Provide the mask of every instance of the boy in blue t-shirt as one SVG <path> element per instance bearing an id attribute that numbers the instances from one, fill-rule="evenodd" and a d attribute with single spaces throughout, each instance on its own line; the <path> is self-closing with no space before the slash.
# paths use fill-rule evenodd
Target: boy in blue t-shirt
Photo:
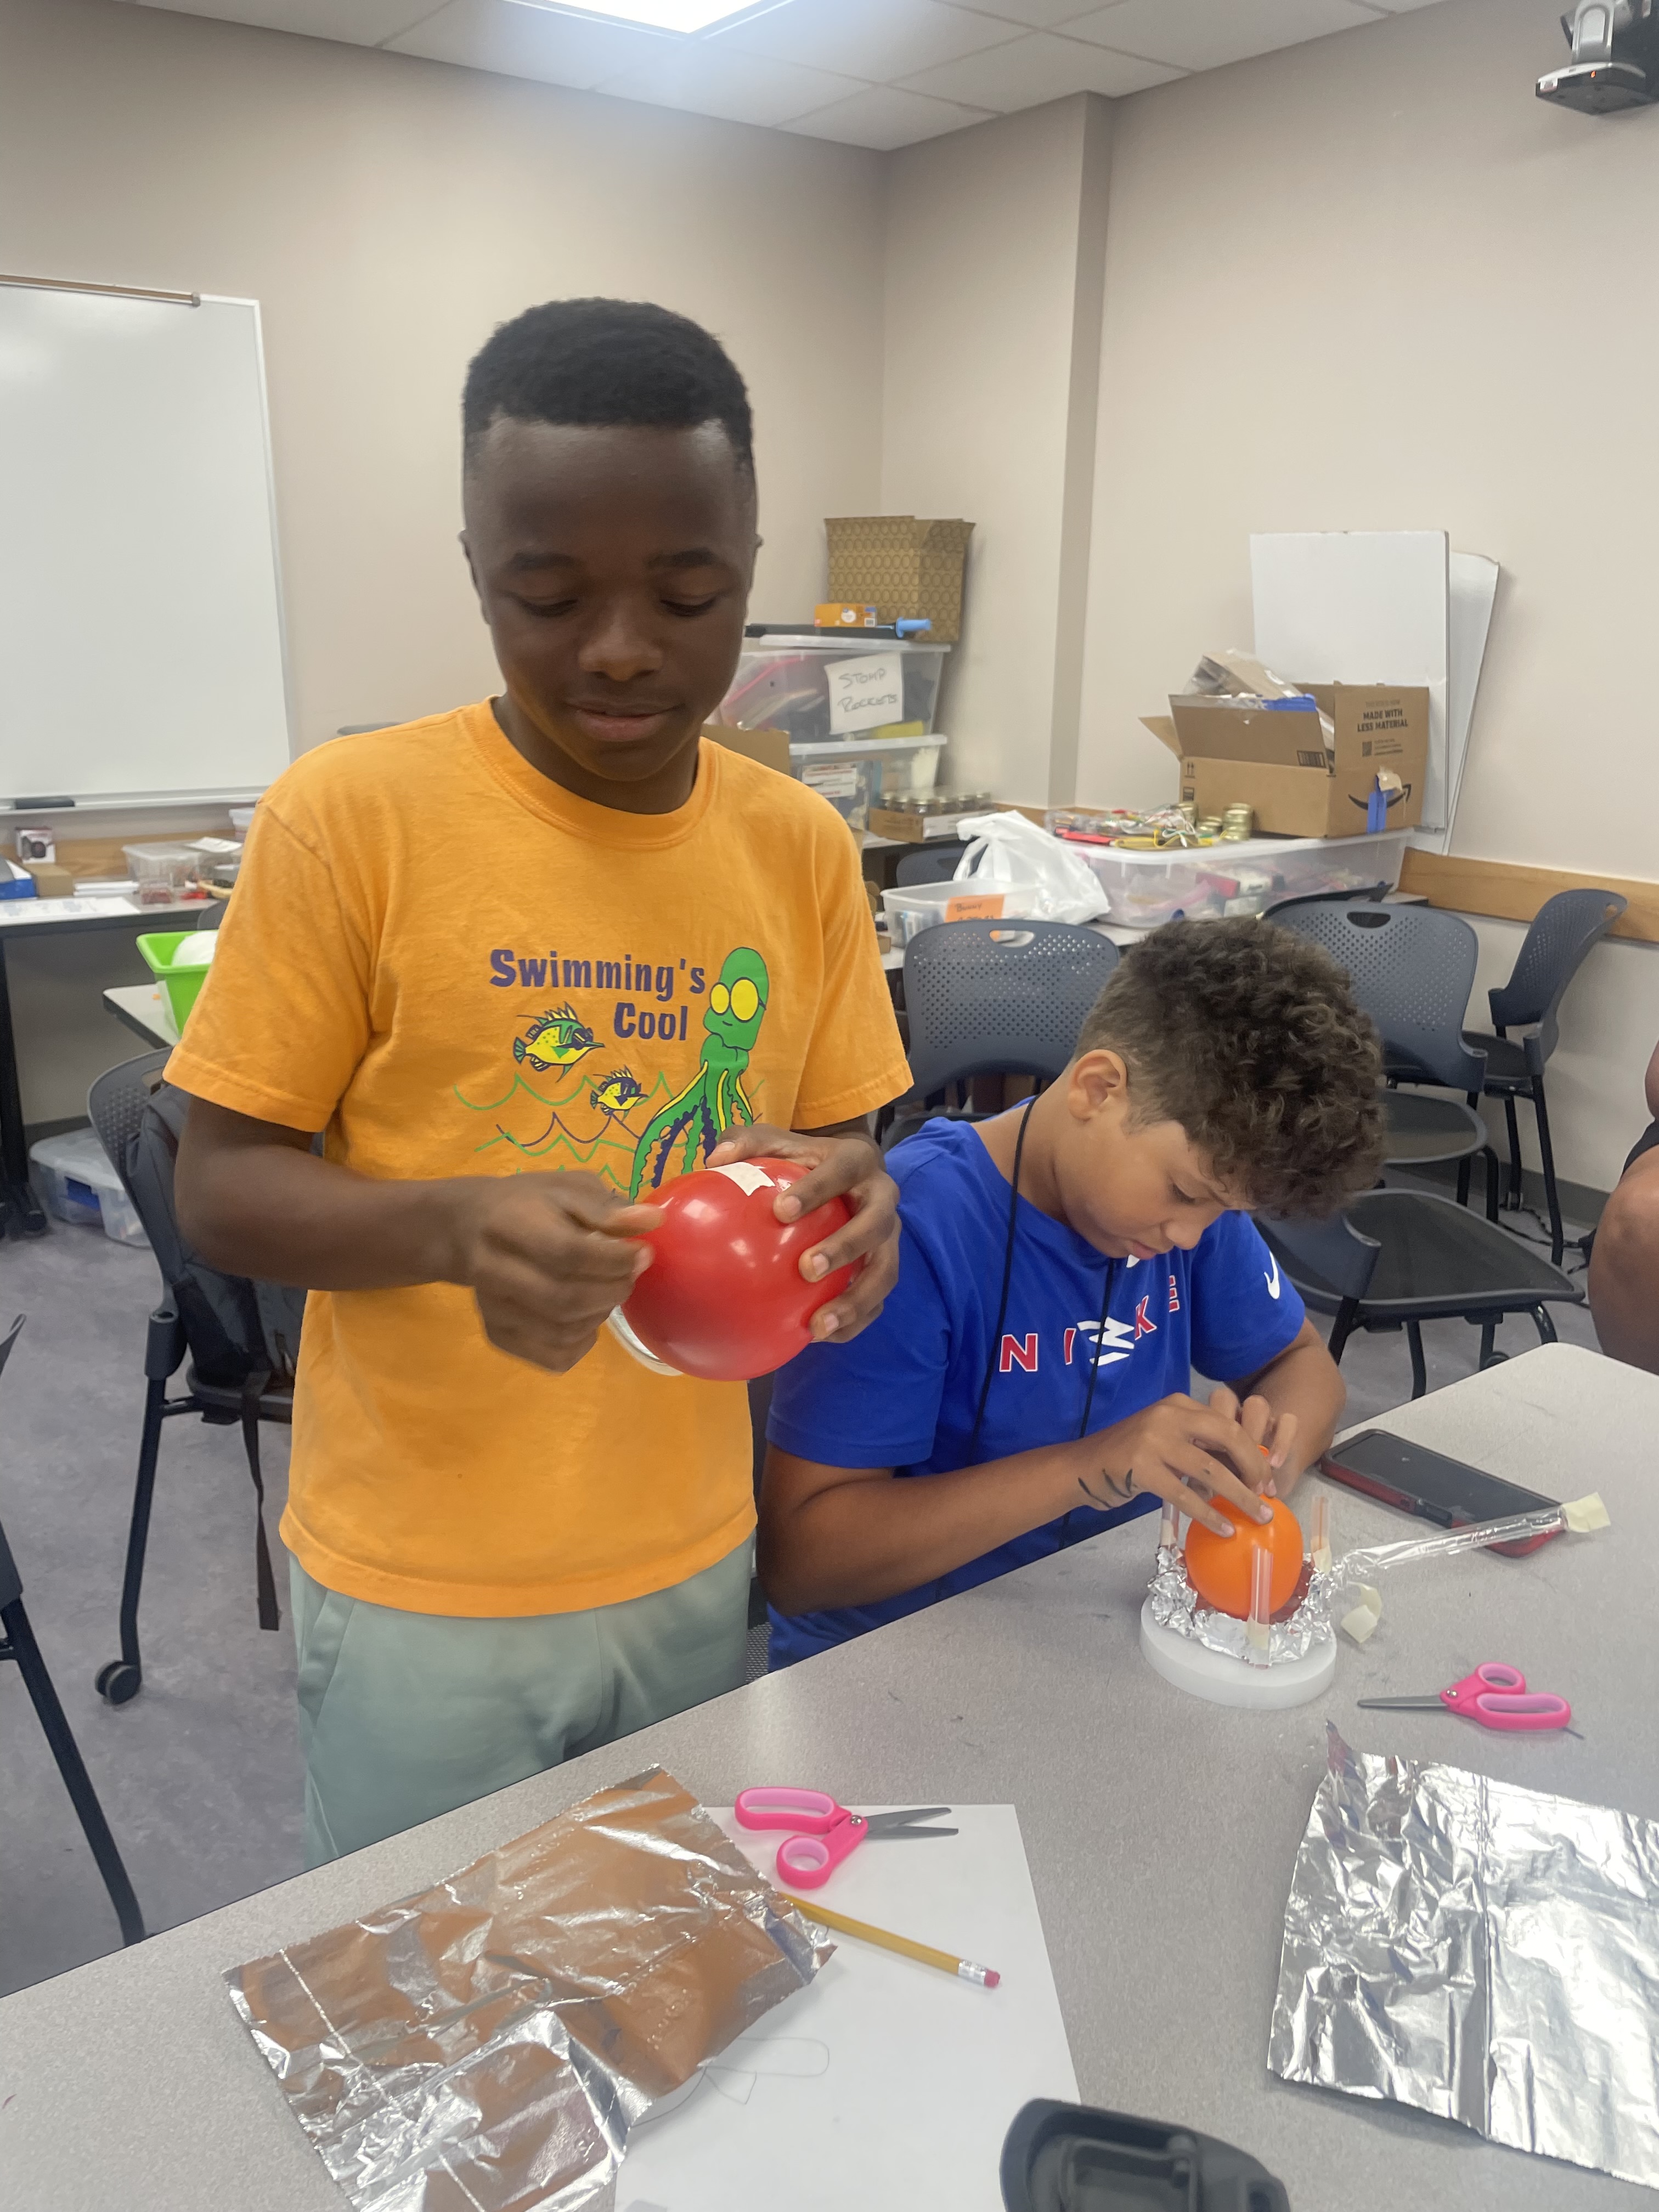
<path id="1" fill-rule="evenodd" d="M 1380 1158 L 1379 1048 L 1341 970 L 1319 948 L 1268 924 L 1240 921 L 1168 925 L 1128 952 L 1085 1022 L 1072 1065 L 1037 1098 L 982 1124 L 934 1120 L 890 1153 L 902 1224 L 900 1279 L 878 1320 L 849 1346 L 807 1349 L 776 1378 L 760 1514 L 759 1571 L 772 1603 L 771 1664 L 784 1666 L 1073 1544 L 1167 1500 L 1226 1536 L 1233 1527 L 1210 1501 L 1219 1495 L 1265 1518 L 1260 1490 L 1287 1491 L 1330 1442 L 1346 1395 L 1336 1367 L 1246 1212 L 1326 1212 L 1374 1180 Z M 1191 1367 L 1219 1382 L 1206 1407 L 1188 1395 Z"/>

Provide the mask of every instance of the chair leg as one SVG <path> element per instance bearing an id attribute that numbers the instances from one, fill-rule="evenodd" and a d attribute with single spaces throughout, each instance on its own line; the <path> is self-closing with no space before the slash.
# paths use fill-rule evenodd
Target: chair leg
<path id="1" fill-rule="evenodd" d="M 125 1944 L 143 1941 L 146 1931 L 131 1885 L 35 1639 L 21 1598 L 0 1611 L 6 1634 L 4 1654 L 15 1661 L 117 1915 Z"/>
<path id="2" fill-rule="evenodd" d="M 1545 1097 L 1542 1073 L 1533 1077 L 1531 1093 L 1536 1120 L 1547 1205 L 1551 1231 L 1552 1262 L 1559 1267 L 1563 1255 L 1565 1239 Z"/>
<path id="3" fill-rule="evenodd" d="M 1456 1189 L 1456 1200 L 1460 1206 L 1468 1206 L 1469 1194 L 1473 1155 L 1466 1153 L 1459 1161 Z"/>
<path id="4" fill-rule="evenodd" d="M 1358 1301 L 1352 1298 L 1344 1298 L 1334 1320 L 1328 1346 L 1333 1362 L 1340 1364 L 1344 1349 L 1355 1325 L 1358 1314 Z"/>
<path id="5" fill-rule="evenodd" d="M 1478 1365 L 1482 1371 L 1493 1360 L 1495 1340 L 1496 1323 L 1489 1319 L 1481 1325 L 1480 1347 Z"/>
<path id="6" fill-rule="evenodd" d="M 1558 1334 L 1547 1307 L 1541 1303 L 1530 1310 L 1541 1343 L 1547 1344 L 1558 1342 Z"/>
<path id="7" fill-rule="evenodd" d="M 1410 1351 L 1413 1378 L 1413 1401 L 1423 1396 L 1426 1390 L 1426 1368 L 1420 1323 L 1413 1319 L 1404 1323 Z"/>
<path id="8" fill-rule="evenodd" d="M 125 1704 L 138 1692 L 143 1676 L 137 1621 L 161 1431 L 166 1414 L 166 1380 L 153 1375 L 148 1381 L 139 1456 L 134 1491 L 119 1613 L 121 1657 L 101 1667 L 94 1680 L 98 1692 L 111 1705 Z"/>
<path id="9" fill-rule="evenodd" d="M 1515 1094 L 1511 1091 L 1504 1094 L 1504 1099 L 1508 1139 L 1509 1161 L 1507 1203 L 1511 1210 L 1519 1209 L 1522 1200 L 1523 1190 L 1517 1115 Z"/>
<path id="10" fill-rule="evenodd" d="M 1486 1218 L 1495 1226 L 1499 1220 L 1499 1164 L 1495 1148 L 1488 1145 L 1482 1147 L 1482 1154 L 1486 1165 Z"/>

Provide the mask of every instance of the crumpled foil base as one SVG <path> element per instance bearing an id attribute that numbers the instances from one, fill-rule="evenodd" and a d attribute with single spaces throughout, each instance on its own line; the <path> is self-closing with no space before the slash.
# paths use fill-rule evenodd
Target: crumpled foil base
<path id="1" fill-rule="evenodd" d="M 1319 1786 L 1293 1873 L 1269 2048 L 1269 2066 L 1284 2078 L 1401 2102 L 1460 2122 L 1488 2139 L 1659 2187 L 1659 2056 L 1655 2005 L 1659 1985 L 1659 1823 L 1498 1782 L 1455 1767 L 1355 1753 L 1331 1728 L 1328 1772 Z"/>
<path id="2" fill-rule="evenodd" d="M 426 1892 L 228 1973 L 230 1995 L 331 2177 L 362 2212 L 564 2212 L 609 2204 L 630 2127 L 645 2111 L 814 1976 L 834 1947 L 819 1943 L 680 1783 L 657 1767 L 589 1798 Z"/>
<path id="3" fill-rule="evenodd" d="M 1188 1576 L 1182 1548 L 1160 1544 L 1149 1594 L 1153 1622 L 1207 1648 L 1243 1661 L 1252 1657 L 1246 1620 L 1214 1610 L 1200 1598 Z M 1332 1603 L 1345 1578 L 1341 1566 L 1320 1573 L 1305 1572 L 1302 1596 L 1287 1619 L 1269 1622 L 1267 1664 L 1300 1659 L 1332 1638 Z"/>

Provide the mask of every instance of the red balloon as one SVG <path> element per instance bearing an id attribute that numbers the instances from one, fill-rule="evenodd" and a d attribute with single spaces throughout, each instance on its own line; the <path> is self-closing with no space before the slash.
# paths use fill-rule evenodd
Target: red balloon
<path id="1" fill-rule="evenodd" d="M 766 1158 L 690 1174 L 674 1181 L 657 1200 L 666 1218 L 647 1239 L 653 1258 L 621 1310 L 646 1350 L 684 1374 L 716 1380 L 746 1380 L 772 1372 L 806 1347 L 811 1316 L 846 1286 L 858 1269 L 850 1265 L 811 1284 L 798 1272 L 800 1257 L 852 1218 L 852 1208 L 839 1196 L 786 1224 L 772 1211 L 780 1189 L 809 1172 L 796 1163 Z"/>

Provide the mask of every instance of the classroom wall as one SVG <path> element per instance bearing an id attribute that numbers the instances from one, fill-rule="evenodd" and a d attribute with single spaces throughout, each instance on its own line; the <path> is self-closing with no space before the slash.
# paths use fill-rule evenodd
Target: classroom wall
<path id="1" fill-rule="evenodd" d="M 862 297 L 878 323 L 883 276 L 878 154 L 346 46 L 100 0 L 0 0 L 0 268 L 254 297 L 262 301 L 297 744 L 305 748 L 345 725 L 409 718 L 483 694 L 494 668 L 459 550 L 459 394 L 466 361 L 495 324 L 535 300 L 594 292 L 653 298 L 705 321 L 727 342 L 749 380 L 757 410 L 763 533 L 755 611 L 788 619 L 822 596 L 823 514 L 874 508 L 879 496 L 882 362 L 871 317 L 843 311 Z M 136 959 L 94 937 L 11 956 L 26 1117 L 33 1123 L 81 1113 L 88 1076 L 118 1056 L 121 1040 L 97 994 Z"/>
<path id="2" fill-rule="evenodd" d="M 1247 538 L 1251 531 L 1438 526 L 1504 568 L 1452 849 L 1493 859 L 1647 878 L 1659 874 L 1659 750 L 1644 639 L 1654 630 L 1654 531 L 1659 457 L 1645 419 L 1659 325 L 1650 231 L 1659 170 L 1659 112 L 1590 119 L 1536 101 L 1532 82 L 1565 53 L 1554 0 L 1443 0 L 1443 4 L 1153 90 L 1119 104 L 1115 122 L 1079 792 L 1085 800 L 1137 804 L 1172 795 L 1169 756 L 1139 727 L 1206 647 L 1251 641 Z M 1659 1030 L 1659 948 L 1620 945 L 1598 951 L 1568 1017 L 1573 1054 L 1562 1064 L 1558 1156 L 1564 1176 L 1607 1189 L 1642 1121 L 1640 1073 Z M 1483 985 L 1510 933 L 1483 923 Z"/>
<path id="3" fill-rule="evenodd" d="M 940 724 L 952 738 L 948 773 L 953 782 L 1035 803 L 1072 795 L 1080 694 L 1111 137 L 1111 103 L 1082 94 L 903 149 L 890 158 L 885 198 L 885 319 L 881 494 L 884 511 L 972 520 L 963 641 L 953 653 Z"/>

